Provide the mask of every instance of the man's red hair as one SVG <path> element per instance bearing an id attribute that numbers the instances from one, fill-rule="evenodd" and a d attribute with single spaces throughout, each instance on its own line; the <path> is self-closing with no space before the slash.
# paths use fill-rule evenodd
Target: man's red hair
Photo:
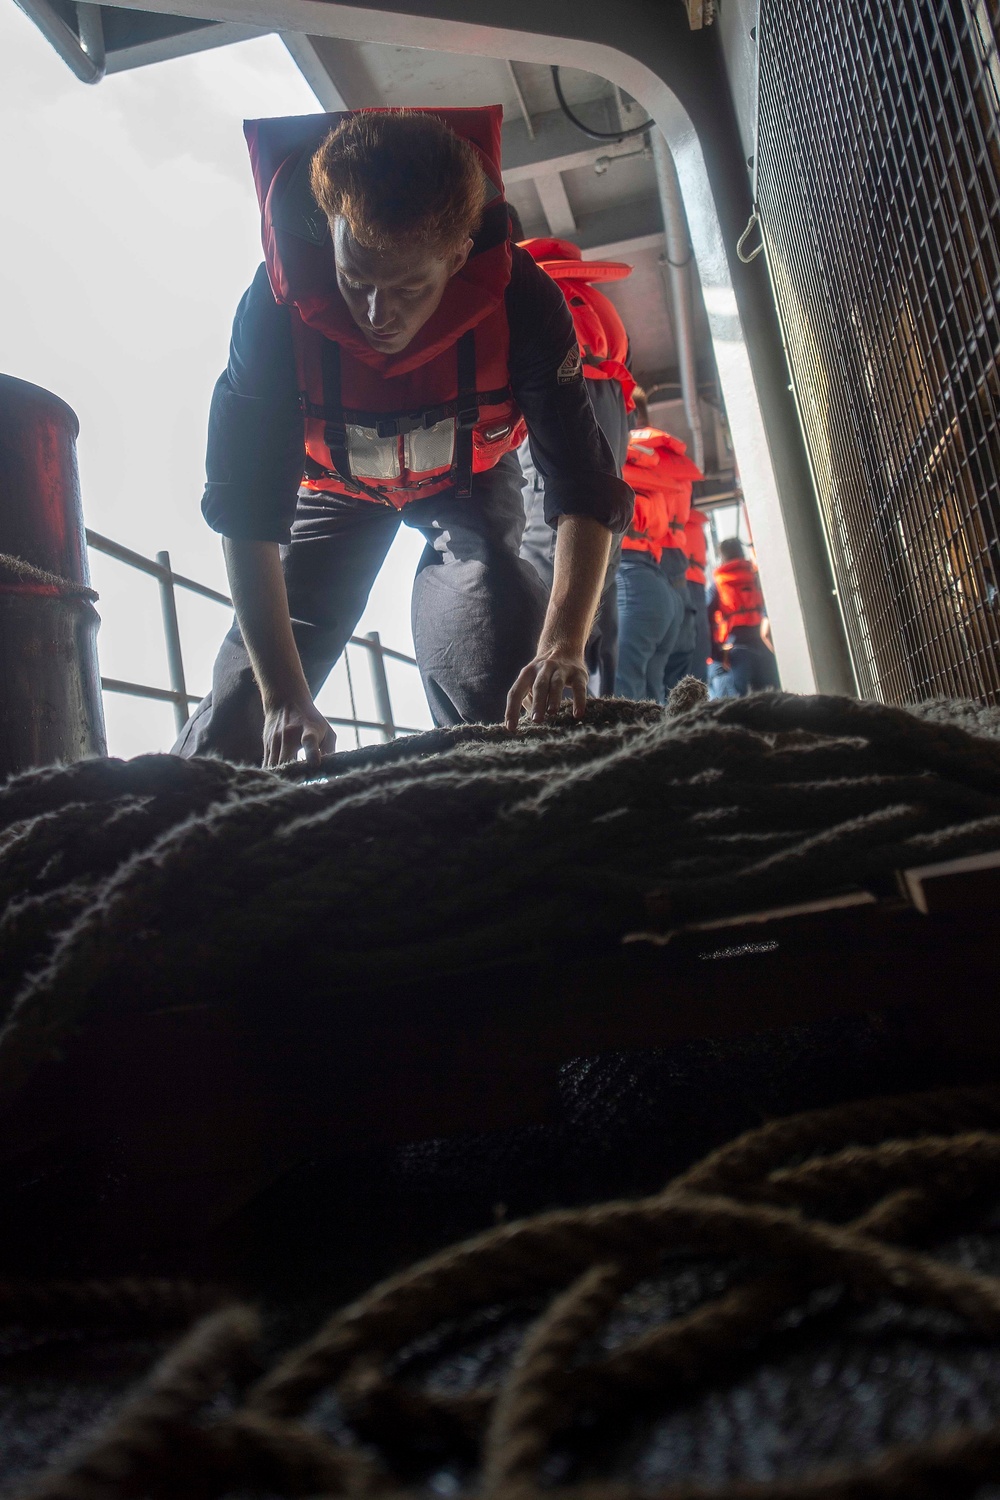
<path id="1" fill-rule="evenodd" d="M 460 248 L 479 226 L 487 195 L 487 183 L 473 148 L 436 116 L 412 111 L 362 111 L 351 115 L 329 133 L 312 158 L 310 180 L 314 198 L 329 220 L 342 216 L 354 240 L 367 249 L 384 250 L 408 241 L 446 253 Z"/>

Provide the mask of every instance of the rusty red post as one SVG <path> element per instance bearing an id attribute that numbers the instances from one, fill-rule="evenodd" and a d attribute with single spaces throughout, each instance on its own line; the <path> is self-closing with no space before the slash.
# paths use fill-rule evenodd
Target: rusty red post
<path id="1" fill-rule="evenodd" d="M 96 640 L 99 617 L 89 594 L 89 572 L 75 446 L 80 424 L 71 408 L 51 392 L 13 377 L 0 375 L 0 780 L 18 770 L 107 753 Z M 49 576 L 40 579 L 31 569 Z"/>

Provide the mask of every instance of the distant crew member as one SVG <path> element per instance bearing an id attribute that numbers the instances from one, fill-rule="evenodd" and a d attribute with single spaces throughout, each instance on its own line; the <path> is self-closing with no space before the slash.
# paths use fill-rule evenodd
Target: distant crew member
<path id="1" fill-rule="evenodd" d="M 708 598 L 707 609 L 712 635 L 712 656 L 714 668 L 711 674 L 712 697 L 741 697 L 758 690 L 781 687 L 773 648 L 770 643 L 766 609 L 756 566 L 745 554 L 742 543 L 736 537 L 721 541 L 719 548 L 720 564 L 714 571 L 714 582 Z"/>
<path id="2" fill-rule="evenodd" d="M 687 585 L 688 558 L 686 529 L 692 510 L 692 491 L 694 479 L 704 477 L 699 469 L 686 456 L 685 444 L 680 444 L 680 456 L 675 462 L 677 471 L 672 492 L 670 545 L 665 547 L 661 561 L 661 568 L 671 584 L 681 595 L 685 606 L 685 613 L 681 631 L 667 660 L 664 676 L 664 698 L 668 697 L 674 686 L 690 672 L 694 657 L 696 630 L 695 612 Z"/>
<path id="3" fill-rule="evenodd" d="M 573 323 L 561 292 L 524 251 L 511 248 L 500 170 L 500 106 L 468 109 L 376 110 L 251 122 L 246 129 L 261 212 L 265 262 L 237 310 L 228 366 L 217 385 L 211 409 L 204 515 L 221 534 L 237 619 L 216 660 L 211 695 L 197 708 L 174 749 L 270 765 L 333 748 L 333 734 L 313 700 L 352 633 L 401 520 L 419 529 L 426 541 L 411 596 L 415 650 L 431 711 L 437 724 L 504 719 L 513 729 L 524 706 L 539 721 L 571 693 L 577 714 L 584 713 L 588 673 L 583 658 L 614 539 L 628 524 L 633 500 L 592 412 Z M 546 517 L 556 532 L 553 585 L 548 601 L 532 569 L 517 556 L 524 522 L 517 449 L 526 429 L 545 485 Z"/>
<path id="4" fill-rule="evenodd" d="M 688 560 L 686 579 L 690 610 L 693 614 L 694 628 L 694 644 L 689 671 L 691 675 L 706 683 L 708 679 L 708 664 L 711 654 L 711 638 L 708 620 L 706 597 L 707 528 L 708 516 L 694 506 L 685 525 L 685 549 Z"/>
<path id="5" fill-rule="evenodd" d="M 628 414 L 633 408 L 632 392 L 635 384 L 629 370 L 629 339 L 616 307 L 594 284 L 622 279 L 631 274 L 632 267 L 623 262 L 583 260 L 579 247 L 568 241 L 549 237 L 525 239 L 515 210 L 510 209 L 512 230 L 520 245 L 562 289 L 574 321 L 588 390 L 599 423 L 615 457 L 619 474 L 625 462 L 628 440 Z M 620 545 L 613 546 L 601 602 L 586 653 L 593 691 L 607 697 L 615 691 L 618 638 L 617 596 L 614 585 L 620 558 Z M 552 582 L 555 536 L 545 517 L 543 476 L 532 462 L 527 442 L 520 451 L 525 477 L 525 529 L 520 555 L 532 564 L 548 589 Z"/>
<path id="6" fill-rule="evenodd" d="M 634 394 L 637 418 L 644 424 L 631 433 L 623 476 L 635 491 L 635 510 L 632 525 L 624 538 L 622 560 L 617 583 L 620 633 L 617 695 L 628 698 L 665 701 L 665 675 L 668 662 L 681 646 L 687 619 L 686 560 L 683 523 L 677 517 L 689 514 L 692 481 L 702 473 L 686 456 L 684 443 L 665 432 L 649 426 L 645 395 L 637 388 Z M 675 554 L 678 565 L 662 564 L 667 553 Z"/>

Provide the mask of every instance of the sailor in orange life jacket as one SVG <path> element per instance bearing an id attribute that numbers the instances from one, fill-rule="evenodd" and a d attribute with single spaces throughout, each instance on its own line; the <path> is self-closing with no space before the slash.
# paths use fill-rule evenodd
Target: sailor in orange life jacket
<path id="1" fill-rule="evenodd" d="M 694 645 L 686 641 L 688 602 L 685 578 L 684 523 L 689 513 L 693 480 L 702 478 L 701 472 L 685 455 L 685 444 L 667 433 L 649 426 L 644 393 L 635 389 L 636 416 L 643 425 L 632 432 L 623 476 L 635 490 L 635 511 L 632 524 L 624 539 L 622 559 L 617 582 L 620 636 L 616 692 L 623 697 L 664 702 L 666 668 L 681 649 L 687 661 Z M 679 561 L 679 569 L 667 566 L 662 559 Z"/>
<path id="2" fill-rule="evenodd" d="M 636 385 L 629 370 L 629 339 L 614 303 L 593 283 L 617 281 L 631 275 L 631 266 L 621 262 L 584 260 L 579 246 L 557 238 L 525 238 L 517 211 L 508 204 L 513 233 L 519 244 L 562 289 L 574 321 L 587 389 L 600 426 L 611 447 L 620 474 L 628 447 L 628 414 L 633 408 L 632 391 Z M 620 544 L 612 548 L 599 610 L 585 652 L 593 690 L 605 697 L 614 694 L 618 647 L 617 593 L 614 586 L 620 560 Z M 519 554 L 533 565 L 548 590 L 552 584 L 555 537 L 545 517 L 544 479 L 532 462 L 528 441 L 518 451 L 525 477 L 525 529 Z"/>
<path id="3" fill-rule="evenodd" d="M 716 698 L 745 696 L 754 691 L 781 687 L 774 652 L 765 636 L 769 635 L 765 605 L 755 564 L 745 556 L 742 542 L 730 537 L 719 544 L 720 565 L 714 570 L 713 586 L 708 595 L 707 610 L 712 637 L 712 665 L 709 676 L 711 697 Z"/>
<path id="4" fill-rule="evenodd" d="M 694 647 L 688 672 L 703 682 L 708 682 L 708 661 L 711 655 L 711 643 L 706 602 L 706 577 L 707 547 L 706 532 L 708 516 L 693 506 L 685 526 L 685 550 L 688 561 L 686 583 L 694 625 Z"/>
<path id="5" fill-rule="evenodd" d="M 560 292 L 523 251 L 511 250 L 500 172 L 500 106 L 472 109 L 382 110 L 249 122 L 246 131 L 261 212 L 265 262 L 236 313 L 228 367 L 217 384 L 210 419 L 204 515 L 221 534 L 237 618 L 217 657 L 212 689 L 180 736 L 175 751 L 274 765 L 303 752 L 315 762 L 334 737 L 313 699 L 353 632 L 400 521 L 418 528 L 427 542 L 413 587 L 412 612 L 416 655 L 433 717 L 440 724 L 503 718 L 514 729 L 524 706 L 539 721 L 571 693 L 578 716 L 584 712 L 587 676 L 583 657 L 614 537 L 626 527 L 633 503 L 587 399 L 573 322 Z M 524 520 L 517 449 L 526 426 L 546 482 L 547 517 L 557 532 L 554 585 L 548 603 L 536 575 L 517 555 Z"/>

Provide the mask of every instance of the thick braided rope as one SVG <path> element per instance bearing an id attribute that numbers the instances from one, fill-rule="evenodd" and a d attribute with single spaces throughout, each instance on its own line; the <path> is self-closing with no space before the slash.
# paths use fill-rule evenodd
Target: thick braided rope
<path id="1" fill-rule="evenodd" d="M 1000 1341 L 1000 1281 L 878 1239 L 924 1232 L 959 1203 L 997 1185 L 999 1090 L 964 1089 L 860 1103 L 776 1122 L 723 1147 L 650 1199 L 554 1213 L 500 1228 L 433 1256 L 334 1316 L 312 1340 L 287 1356 L 249 1390 L 245 1405 L 212 1420 L 204 1407 L 223 1386 L 244 1384 L 257 1325 L 245 1308 L 224 1309 L 195 1326 L 90 1448 L 36 1482 L 28 1493 L 45 1500 L 122 1500 L 125 1495 L 184 1496 L 256 1487 L 277 1495 L 307 1494 L 401 1496 L 393 1459 L 431 1434 L 482 1455 L 477 1489 L 499 1500 L 639 1500 L 640 1491 L 615 1482 L 539 1488 L 539 1472 L 552 1438 L 570 1425 L 575 1410 L 647 1384 L 667 1403 L 723 1379 L 760 1357 L 783 1314 L 816 1288 L 838 1286 L 855 1302 L 887 1297 L 917 1307 L 938 1307 L 966 1321 L 977 1337 Z M 1000 1429 L 947 1431 L 869 1460 L 766 1483 L 673 1484 L 657 1492 L 658 1500 L 861 1500 L 971 1494 L 979 1483 L 1000 1479 Z M 528 1293 L 550 1296 L 498 1386 L 456 1399 L 397 1385 L 379 1370 L 445 1319 Z M 731 1285 L 692 1310 L 595 1358 L 593 1340 L 626 1290 L 655 1266 L 664 1252 L 681 1248 L 773 1264 L 778 1274 Z M 360 1444 L 333 1443 L 301 1421 L 314 1397 L 329 1386 L 343 1393 L 349 1411 L 353 1381 L 355 1403 L 366 1386 L 376 1417 Z M 852 1224 L 836 1225 L 813 1216 L 819 1203 L 862 1207 Z M 708 1196 L 693 1185 L 717 1186 L 725 1177 L 728 1196 Z M 64 1287 L 53 1298 L 66 1312 L 75 1304 Z M 163 1287 L 152 1283 L 138 1301 L 162 1298 Z M 75 1306 L 83 1311 L 90 1293 L 79 1287 Z M 103 1315 L 113 1299 L 97 1294 Z M 768 1196 L 796 1208 L 775 1208 Z"/>
<path id="2" fill-rule="evenodd" d="M 96 602 L 100 596 L 92 588 L 57 574 L 42 569 L 15 555 L 0 553 L 0 582 L 41 586 L 52 591 L 60 597 Z"/>
<path id="3" fill-rule="evenodd" d="M 150 1007 L 183 985 L 224 1006 L 280 953 L 310 949 L 329 994 L 402 984 L 415 972 L 444 974 L 483 967 L 517 949 L 527 963 L 552 959 L 551 931 L 570 947 L 579 935 L 613 946 L 641 925 L 658 932 L 743 909 L 750 886 L 763 904 L 860 885 L 908 864 L 1000 846 L 1000 742 L 957 726 L 848 700 L 768 695 L 696 707 L 667 719 L 652 704 L 596 703 L 583 723 L 533 726 L 514 736 L 497 726 L 465 726 L 334 758 L 312 781 L 205 761 L 148 756 L 126 764 L 94 761 L 20 776 L 0 790 L 0 935 L 14 960 L 5 970 L 0 1006 L 10 1014 L 0 1041 L 0 1097 L 10 1100 L 80 1018 L 110 994 Z"/>

